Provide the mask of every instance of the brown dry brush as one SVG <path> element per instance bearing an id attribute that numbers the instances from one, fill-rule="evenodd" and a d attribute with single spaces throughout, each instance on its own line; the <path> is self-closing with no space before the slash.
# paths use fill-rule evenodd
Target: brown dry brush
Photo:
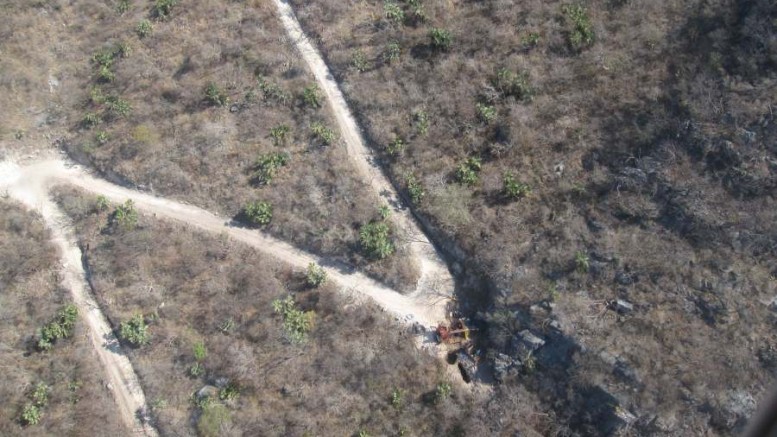
<path id="1" fill-rule="evenodd" d="M 87 336 L 86 328 L 78 318 L 69 336 L 58 340 L 50 350 L 43 352 L 36 347 L 43 327 L 53 321 L 62 308 L 71 303 L 69 291 L 59 287 L 57 250 L 49 241 L 51 236 L 39 216 L 8 200 L 1 200 L 0 205 L 0 265 L 0 322 L 0 360 L 3 364 L 4 382 L 0 386 L 0 396 L 3 400 L 0 410 L 0 435 L 46 435 L 126 433 L 114 410 L 111 392 L 105 387 L 98 359 Z M 21 415 L 26 405 L 36 405 L 32 395 L 39 383 L 45 385 L 46 400 L 37 402 L 41 420 L 36 424 L 26 424 Z"/>

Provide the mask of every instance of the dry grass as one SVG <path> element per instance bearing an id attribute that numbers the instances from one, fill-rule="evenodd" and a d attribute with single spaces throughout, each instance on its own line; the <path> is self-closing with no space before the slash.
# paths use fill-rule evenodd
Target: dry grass
<path id="1" fill-rule="evenodd" d="M 491 321 L 502 310 L 518 315 L 510 328 L 542 330 L 552 318 L 563 324 L 566 340 L 583 346 L 590 352 L 569 357 L 569 366 L 558 366 L 558 357 L 547 352 L 548 364 L 524 383 L 549 402 L 572 429 L 593 434 L 608 432 L 582 393 L 592 386 L 605 388 L 620 406 L 640 416 L 636 430 L 657 432 L 648 424 L 656 413 L 663 432 L 696 433 L 700 429 L 727 434 L 740 428 L 751 411 L 738 409 L 731 400 L 743 392 L 757 400 L 774 379 L 758 351 L 773 344 L 773 316 L 764 304 L 776 294 L 769 272 L 773 270 L 775 223 L 775 136 L 769 100 L 777 83 L 773 72 L 775 48 L 768 29 L 774 9 L 765 2 L 654 2 L 582 1 L 596 37 L 592 46 L 579 51 L 570 49 L 563 1 L 422 2 L 428 20 L 392 24 L 384 15 L 384 2 L 292 1 L 299 19 L 321 47 L 378 152 L 397 136 L 409 145 L 400 157 L 384 155 L 386 167 L 401 187 L 407 173 L 413 173 L 428 193 L 416 209 L 429 219 L 439 241 L 452 240 L 462 251 L 459 260 L 488 278 L 493 287 L 470 296 L 495 305 L 484 316 Z M 525 73 L 535 93 L 532 101 L 500 96 L 492 81 L 501 68 Z M 472 188 L 460 187 L 455 178 L 456 166 L 472 155 L 483 160 L 478 182 Z M 503 196 L 502 175 L 508 171 L 533 188 L 529 197 L 509 201 Z M 454 42 L 447 53 L 430 50 L 428 32 L 433 27 L 451 30 Z M 637 310 L 621 318 L 599 304 L 619 297 L 635 303 Z M 487 126 L 478 119 L 476 104 L 494 105 L 497 119 Z M 432 120 L 427 134 L 416 131 L 413 113 L 423 108 Z M 392 41 L 402 46 L 401 59 L 387 64 L 381 56 Z M 552 298 L 558 299 L 556 310 L 528 315 L 530 306 Z M 491 333 L 496 349 L 508 348 L 510 335 L 494 325 Z M 639 375 L 637 380 L 618 376 L 611 357 L 615 357 Z M 372 66 L 363 73 L 352 68 L 353 54 L 363 52 Z M 575 272 L 575 256 L 579 251 L 592 261 L 589 273 Z"/>
<path id="2" fill-rule="evenodd" d="M 234 218 L 250 201 L 263 200 L 272 203 L 275 216 L 265 230 L 296 245 L 358 267 L 389 284 L 404 289 L 413 289 L 419 272 L 402 244 L 396 258 L 374 263 L 358 252 L 358 226 L 376 217 L 382 200 L 357 177 L 339 140 L 327 147 L 312 136 L 311 125 L 316 122 L 335 127 L 327 106 L 317 109 L 306 106 L 302 99 L 303 89 L 315 81 L 285 38 L 270 2 L 231 2 L 228 7 L 217 1 L 177 4 L 168 20 L 153 20 L 150 2 L 130 2 L 131 8 L 121 15 L 116 10 L 119 3 L 90 1 L 9 5 L 5 33 L 12 36 L 4 42 L 4 51 L 11 54 L 3 84 L 9 107 L 22 121 L 4 128 L 5 150 L 15 153 L 59 139 L 71 156 L 96 168 L 110 179 L 143 187 L 159 195 L 178 198 Z M 269 153 L 284 153 L 290 158 L 268 185 L 258 184 L 254 177 L 257 159 Z M 112 60 L 109 70 L 113 80 L 99 79 L 100 65 L 92 59 L 94 54 L 113 51 L 119 46 L 126 48 Z M 225 106 L 215 105 L 206 98 L 206 87 L 212 82 L 229 101 Z M 30 126 L 34 101 L 51 119 L 47 125 Z M 37 45 L 22 37 L 29 34 L 37 44 L 49 61 L 31 62 L 24 55 Z M 110 98 L 123 99 L 132 109 L 124 116 L 107 109 Z M 289 128 L 285 141 L 276 145 L 270 130 L 283 124 Z M 285 101 L 265 97 L 262 81 L 286 96 Z M 135 29 L 142 20 L 150 20 L 153 31 L 141 39 Z M 88 113 L 97 114 L 102 121 L 89 129 L 82 122 Z M 50 93 L 44 78 L 50 72 L 60 84 Z M 52 27 L 56 43 L 40 39 Z M 16 140 L 14 129 L 27 132 Z"/>
<path id="3" fill-rule="evenodd" d="M 57 198 L 74 219 L 81 244 L 89 247 L 87 253 L 95 294 L 114 327 L 136 314 L 144 314 L 150 321 L 151 344 L 128 352 L 154 410 L 155 419 L 162 434 L 193 435 L 202 411 L 193 403 L 192 394 L 222 377 L 240 387 L 239 399 L 227 403 L 230 419 L 221 429 L 224 435 L 352 435 L 363 429 L 373 435 L 394 435 L 405 429 L 408 435 L 471 434 L 490 419 L 485 415 L 464 413 L 479 403 L 471 394 L 454 390 L 453 396 L 437 406 L 430 399 L 438 382 L 444 381 L 444 373 L 436 359 L 415 348 L 411 336 L 374 306 L 355 304 L 340 294 L 335 283 L 311 290 L 305 283 L 305 272 L 293 270 L 226 238 L 196 233 L 173 224 L 141 216 L 139 228 L 124 232 L 107 225 L 107 212 L 94 213 L 92 200 L 63 189 Z M 292 295 L 302 309 L 316 312 L 313 328 L 304 344 L 295 345 L 284 339 L 282 324 L 272 307 L 273 300 Z M 206 370 L 200 377 L 189 375 L 195 342 L 204 342 L 208 355 L 202 362 Z M 402 405 L 392 406 L 391 395 L 395 389 L 402 392 Z M 527 429 L 524 422 L 511 423 L 513 429 Z M 231 321 L 231 328 L 223 330 L 225 321 Z"/>
<path id="4" fill-rule="evenodd" d="M 40 328 L 51 321 L 59 310 L 70 302 L 69 292 L 58 287 L 58 261 L 56 248 L 49 243 L 50 236 L 39 217 L 24 210 L 20 205 L 0 200 L 0 251 L 4 254 L 0 264 L 0 351 L 4 380 L 0 387 L 0 435 L 27 435 L 25 436 L 121 434 L 125 431 L 113 409 L 114 402 L 102 379 L 103 371 L 88 339 L 83 324 L 78 320 L 72 337 L 58 340 L 50 351 L 40 352 L 36 347 Z M 42 408 L 41 422 L 37 425 L 23 426 L 20 420 L 20 414 L 26 404 L 32 401 L 31 395 L 38 383 L 48 384 L 48 404 Z"/>

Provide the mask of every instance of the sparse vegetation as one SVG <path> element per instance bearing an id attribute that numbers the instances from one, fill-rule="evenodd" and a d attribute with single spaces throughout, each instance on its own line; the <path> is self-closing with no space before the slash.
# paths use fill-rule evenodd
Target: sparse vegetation
<path id="1" fill-rule="evenodd" d="M 69 304 L 59 311 L 56 318 L 41 329 L 38 338 L 37 345 L 38 349 L 45 351 L 50 350 L 55 342 L 60 339 L 69 337 L 72 335 L 78 313 L 77 309 L 74 305 Z"/>
<path id="2" fill-rule="evenodd" d="M 383 259 L 393 254 L 395 249 L 390 237 L 391 232 L 387 223 L 383 222 L 370 222 L 362 225 L 359 233 L 361 246 L 368 256 L 377 259 Z"/>
<path id="3" fill-rule="evenodd" d="M 469 157 L 456 168 L 456 178 L 459 183 L 469 186 L 473 186 L 477 184 L 479 180 L 479 176 L 478 175 L 481 169 L 482 164 L 480 159 L 476 157 Z"/>
<path id="4" fill-rule="evenodd" d="M 138 224 L 138 213 L 132 200 L 128 199 L 124 204 L 117 205 L 113 214 L 113 218 L 118 225 L 120 229 L 125 230 L 125 231 L 134 229 Z"/>
<path id="5" fill-rule="evenodd" d="M 140 38 L 145 38 L 151 35 L 153 30 L 153 26 L 151 22 L 146 19 L 142 19 L 137 25 L 135 30 L 137 34 Z"/>
<path id="6" fill-rule="evenodd" d="M 579 4 L 571 4 L 562 6 L 562 11 L 564 15 L 568 28 L 567 40 L 571 48 L 575 50 L 580 50 L 593 44 L 595 36 L 586 8 Z"/>
<path id="7" fill-rule="evenodd" d="M 220 107 L 225 106 L 229 103 L 229 98 L 225 91 L 213 82 L 209 82 L 205 88 L 204 92 L 206 101 L 211 105 Z"/>
<path id="8" fill-rule="evenodd" d="M 312 287 L 318 287 L 326 283 L 327 279 L 327 274 L 325 270 L 320 266 L 314 263 L 310 263 L 307 268 L 306 279 L 308 285 Z"/>
<path id="9" fill-rule="evenodd" d="M 425 192 L 422 186 L 417 180 L 413 174 L 409 174 L 405 176 L 405 181 L 407 188 L 407 190 L 413 204 L 418 205 L 425 196 Z"/>
<path id="10" fill-rule="evenodd" d="M 313 326 L 313 322 L 315 317 L 315 313 L 311 311 L 303 311 L 297 308 L 297 305 L 292 296 L 288 296 L 284 299 L 276 299 L 272 304 L 274 312 L 282 317 L 283 323 L 283 329 L 288 340 L 295 344 L 303 343 L 307 340 L 307 336 Z"/>
<path id="11" fill-rule="evenodd" d="M 250 223 L 255 225 L 264 226 L 269 224 L 272 218 L 273 212 L 272 206 L 267 201 L 255 201 L 248 204 L 244 209 L 245 214 Z"/>
<path id="12" fill-rule="evenodd" d="M 319 122 L 316 122 L 311 125 L 311 130 L 314 136 L 319 140 L 325 145 L 330 145 L 336 140 L 337 136 L 334 130 Z"/>
<path id="13" fill-rule="evenodd" d="M 159 19 L 164 20 L 169 18 L 174 8 L 177 4 L 179 0 L 156 0 L 153 10 L 153 15 Z"/>
<path id="14" fill-rule="evenodd" d="M 314 83 L 307 86 L 303 89 L 302 98 L 303 102 L 309 107 L 314 108 L 318 108 L 322 107 L 323 96 L 321 91 L 317 84 Z"/>
<path id="15" fill-rule="evenodd" d="M 450 49 L 452 45 L 453 41 L 453 37 L 450 31 L 446 29 L 438 28 L 431 28 L 428 33 L 431 43 L 432 47 L 438 50 L 442 51 L 446 51 Z"/>
<path id="16" fill-rule="evenodd" d="M 142 314 L 137 314 L 125 322 L 122 322 L 120 326 L 120 337 L 134 347 L 140 347 L 149 344 L 151 338 L 148 325 L 146 323 Z"/>
<path id="17" fill-rule="evenodd" d="M 365 72 L 370 68 L 370 64 L 365 53 L 360 50 L 356 50 L 358 51 L 353 52 L 352 59 L 351 63 L 354 69 L 358 72 Z"/>
<path id="18" fill-rule="evenodd" d="M 285 145 L 291 131 L 291 128 L 287 125 L 281 124 L 271 128 L 270 133 L 271 138 L 272 136 L 273 144 L 277 147 L 283 146 Z"/>
<path id="19" fill-rule="evenodd" d="M 255 166 L 256 170 L 253 177 L 256 183 L 264 185 L 270 183 L 276 175 L 279 169 L 287 165 L 289 161 L 288 153 L 274 152 L 263 155 L 259 157 Z"/>
<path id="20" fill-rule="evenodd" d="M 508 172 L 503 175 L 503 189 L 504 193 L 508 198 L 515 199 L 519 198 L 524 197 L 530 193 L 531 189 L 529 185 L 524 183 L 519 182 L 513 175 L 512 173 Z"/>

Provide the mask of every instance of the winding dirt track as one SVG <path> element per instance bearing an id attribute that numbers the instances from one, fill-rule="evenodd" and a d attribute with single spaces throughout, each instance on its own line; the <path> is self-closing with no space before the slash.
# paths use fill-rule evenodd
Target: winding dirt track
<path id="1" fill-rule="evenodd" d="M 403 243 L 408 245 L 420 266 L 421 274 L 415 291 L 405 296 L 360 273 L 337 268 L 330 260 L 307 253 L 288 244 L 257 231 L 234 226 L 229 221 L 203 209 L 118 186 L 92 175 L 81 167 L 55 157 L 27 162 L 0 161 L 0 191 L 39 212 L 52 231 L 55 242 L 62 252 L 63 285 L 71 291 L 74 300 L 89 329 L 89 336 L 103 366 L 123 420 L 136 435 L 157 436 L 156 430 L 149 424 L 144 394 L 130 362 L 121 351 L 120 345 L 90 292 L 81 258 L 82 254 L 63 214 L 49 198 L 49 189 L 56 184 L 69 184 L 119 203 L 131 199 L 142 212 L 178 221 L 210 233 L 225 233 L 235 240 L 254 247 L 297 268 L 304 269 L 311 261 L 324 266 L 330 278 L 342 286 L 345 293 L 372 300 L 403 323 L 432 326 L 445 318 L 445 304 L 452 291 L 453 279 L 447 267 L 414 218 L 404 206 L 393 186 L 374 162 L 340 89 L 319 53 L 305 36 L 289 5 L 281 0 L 274 0 L 280 19 L 288 35 L 314 74 L 335 116 L 343 144 L 360 177 L 385 199 L 394 210 L 393 217 Z"/>

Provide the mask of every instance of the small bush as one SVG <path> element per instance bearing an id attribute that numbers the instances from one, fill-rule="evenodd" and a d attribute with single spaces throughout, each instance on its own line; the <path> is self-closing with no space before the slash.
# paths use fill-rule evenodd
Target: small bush
<path id="1" fill-rule="evenodd" d="M 325 270 L 320 266 L 314 263 L 310 263 L 307 268 L 306 281 L 309 286 L 313 287 L 317 287 L 322 285 L 326 282 L 327 278 L 327 274 Z"/>
<path id="2" fill-rule="evenodd" d="M 409 195 L 413 204 L 418 205 L 426 194 L 423 188 L 417 180 L 415 176 L 411 174 L 405 176 L 405 181 Z"/>
<path id="3" fill-rule="evenodd" d="M 91 112 L 87 112 L 84 116 L 82 120 L 82 126 L 88 129 L 90 129 L 100 124 L 102 120 L 98 113 Z"/>
<path id="4" fill-rule="evenodd" d="M 43 382 L 39 382 L 36 386 L 32 394 L 33 404 L 39 407 L 45 407 L 48 403 L 48 398 L 49 386 Z"/>
<path id="5" fill-rule="evenodd" d="M 311 126 L 311 130 L 314 136 L 318 139 L 325 145 L 330 145 L 334 142 L 337 137 L 334 131 L 323 124 L 319 122 L 314 122 Z"/>
<path id="6" fill-rule="evenodd" d="M 229 98 L 225 92 L 213 82 L 209 82 L 205 88 L 205 98 L 208 103 L 214 106 L 219 106 L 219 107 L 227 105 L 229 102 Z"/>
<path id="7" fill-rule="evenodd" d="M 424 110 L 417 110 L 413 115 L 413 120 L 417 131 L 419 135 L 425 135 L 428 131 L 430 123 L 430 117 L 428 113 Z"/>
<path id="8" fill-rule="evenodd" d="M 257 161 L 256 166 L 256 171 L 253 178 L 256 183 L 263 184 L 269 184 L 276 175 L 279 169 L 287 164 L 289 160 L 288 154 L 275 152 L 267 154 L 261 155 Z"/>
<path id="9" fill-rule="evenodd" d="M 140 38 L 144 38 L 150 35 L 153 30 L 153 26 L 151 22 L 146 19 L 142 19 L 137 25 L 135 29 L 137 34 Z"/>
<path id="10" fill-rule="evenodd" d="M 521 101 L 532 101 L 534 94 L 534 90 L 529 83 L 528 73 L 516 73 L 504 68 L 498 70 L 491 82 L 496 89 L 505 97 L 512 96 Z"/>
<path id="11" fill-rule="evenodd" d="M 235 400 L 239 397 L 240 393 L 239 387 L 235 384 L 231 382 L 219 392 L 219 399 L 223 401 L 231 401 Z"/>
<path id="12" fill-rule="evenodd" d="M 282 146 L 286 144 L 286 141 L 291 129 L 288 125 L 280 124 L 270 129 L 270 135 L 272 139 L 275 146 Z"/>
<path id="13" fill-rule="evenodd" d="M 173 8 L 178 2 L 178 0 L 157 0 L 152 10 L 152 14 L 159 19 L 167 19 L 172 12 Z"/>
<path id="14" fill-rule="evenodd" d="M 387 223 L 383 222 L 370 222 L 362 226 L 359 233 L 361 246 L 368 256 L 377 259 L 383 259 L 394 253 L 394 246 L 390 239 L 390 229 Z"/>
<path id="15" fill-rule="evenodd" d="M 203 342 L 200 341 L 195 343 L 192 348 L 193 352 L 193 356 L 196 362 L 190 367 L 189 372 L 191 376 L 195 377 L 199 377 L 205 372 L 205 368 L 202 362 L 207 356 L 207 351 Z"/>
<path id="16" fill-rule="evenodd" d="M 256 201 L 248 204 L 244 209 L 245 215 L 252 224 L 263 226 L 269 224 L 272 218 L 272 206 L 268 202 L 262 201 Z"/>
<path id="17" fill-rule="evenodd" d="M 264 101 L 270 101 L 282 104 L 287 104 L 291 100 L 291 96 L 287 93 L 278 85 L 274 83 L 270 82 L 260 76 L 258 79 L 259 87 L 263 94 Z"/>
<path id="18" fill-rule="evenodd" d="M 524 197 L 531 192 L 531 188 L 526 184 L 519 182 L 515 178 L 511 173 L 507 172 L 503 177 L 503 190 L 505 195 L 510 198 L 514 199 Z"/>
<path id="19" fill-rule="evenodd" d="M 36 406 L 28 402 L 24 407 L 21 414 L 21 422 L 25 425 L 31 426 L 32 425 L 36 425 L 40 422 L 41 418 L 41 413 L 40 409 Z"/>
<path id="20" fill-rule="evenodd" d="M 395 24 L 402 24 L 405 18 L 405 13 L 399 5 L 392 1 L 384 1 L 384 14 L 386 18 L 391 22 Z"/>
<path id="21" fill-rule="evenodd" d="M 139 347 L 148 344 L 150 341 L 150 335 L 148 327 L 142 315 L 138 314 L 126 322 L 122 322 L 120 326 L 120 337 L 135 347 Z"/>
<path id="22" fill-rule="evenodd" d="M 581 251 L 577 251 L 575 256 L 575 260 L 576 270 L 580 273 L 588 273 L 590 266 L 589 259 L 588 255 Z"/>
<path id="23" fill-rule="evenodd" d="M 113 82 L 115 79 L 115 74 L 111 70 L 109 66 L 105 65 L 100 65 L 98 68 L 97 79 L 101 82 Z"/>
<path id="24" fill-rule="evenodd" d="M 451 393 L 452 389 L 451 385 L 446 382 L 438 383 L 436 387 L 434 400 L 437 404 L 441 403 L 449 397 Z"/>
<path id="25" fill-rule="evenodd" d="M 352 55 L 351 64 L 354 69 L 359 72 L 364 72 L 370 68 L 370 65 L 366 55 L 362 50 L 355 50 Z"/>
<path id="26" fill-rule="evenodd" d="M 401 48 L 398 42 L 392 41 L 387 45 L 383 55 L 384 62 L 391 63 L 399 60 L 401 55 Z"/>
<path id="27" fill-rule="evenodd" d="M 459 183 L 470 186 L 476 185 L 479 179 L 478 173 L 481 171 L 481 159 L 474 157 L 470 157 L 458 166 L 456 172 L 456 177 Z"/>
<path id="28" fill-rule="evenodd" d="M 586 9 L 581 5 L 576 4 L 572 5 L 566 5 L 561 8 L 564 15 L 565 21 L 569 29 L 567 35 L 568 42 L 571 48 L 578 51 L 590 46 L 594 43 L 595 36 L 591 22 Z"/>
<path id="29" fill-rule="evenodd" d="M 448 30 L 440 28 L 431 28 L 428 34 L 429 38 L 430 38 L 432 47 L 438 50 L 445 51 L 449 50 L 453 41 L 452 33 Z"/>
<path id="30" fill-rule="evenodd" d="M 476 110 L 479 118 L 482 122 L 486 124 L 490 124 L 497 119 L 497 112 L 495 107 L 493 106 L 480 103 L 476 103 Z"/>
<path id="31" fill-rule="evenodd" d="M 323 96 L 322 95 L 320 89 L 317 84 L 311 84 L 303 89 L 302 98 L 304 103 L 308 106 L 314 108 L 320 108 L 322 105 Z"/>
<path id="32" fill-rule="evenodd" d="M 98 211 L 104 211 L 108 209 L 110 205 L 110 204 L 107 198 L 103 195 L 99 195 L 96 199 L 95 204 L 95 209 Z"/>
<path id="33" fill-rule="evenodd" d="M 113 96 L 109 96 L 105 98 L 105 104 L 107 109 L 115 116 L 121 117 L 125 117 L 131 113 L 132 108 L 129 102 L 119 97 Z"/>
<path id="34" fill-rule="evenodd" d="M 386 220 L 390 217 L 391 213 L 391 208 L 387 205 L 380 205 L 378 209 L 379 214 L 382 220 Z"/>
<path id="35" fill-rule="evenodd" d="M 41 328 L 37 345 L 38 349 L 43 350 L 50 350 L 54 343 L 59 339 L 69 337 L 72 335 L 78 312 L 76 306 L 72 304 L 69 304 L 58 312 L 56 318 L 51 322 Z"/>
<path id="36" fill-rule="evenodd" d="M 393 408 L 397 410 L 401 410 L 404 404 L 404 392 L 397 388 L 393 388 L 391 395 L 391 404 Z"/>
<path id="37" fill-rule="evenodd" d="M 95 132 L 95 140 L 98 144 L 103 145 L 108 142 L 109 138 L 109 136 L 107 132 L 102 130 Z"/>
<path id="38" fill-rule="evenodd" d="M 313 322 L 315 315 L 313 311 L 304 312 L 298 309 L 292 296 L 288 296 L 284 299 L 276 299 L 272 304 L 274 312 L 282 316 L 283 322 L 283 328 L 288 339 L 293 343 L 300 344 L 306 341 L 308 332 L 312 329 Z"/>
<path id="39" fill-rule="evenodd" d="M 396 156 L 402 153 L 405 149 L 406 145 L 401 138 L 398 137 L 386 145 L 386 151 L 390 156 Z"/>
<path id="40" fill-rule="evenodd" d="M 120 228 L 124 230 L 132 230 L 138 225 L 138 213 L 134 206 L 134 202 L 129 198 L 124 204 L 117 206 L 114 212 L 114 219 Z"/>

